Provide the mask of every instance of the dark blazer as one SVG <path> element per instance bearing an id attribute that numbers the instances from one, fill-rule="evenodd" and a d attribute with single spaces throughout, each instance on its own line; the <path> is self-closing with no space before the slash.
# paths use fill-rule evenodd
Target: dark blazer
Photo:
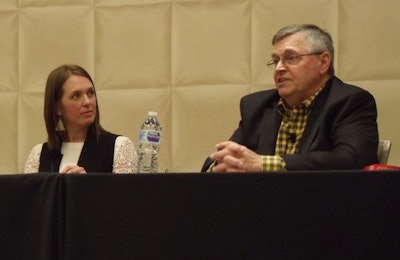
<path id="1" fill-rule="evenodd" d="M 375 100 L 370 93 L 358 87 L 346 84 L 336 77 L 332 77 L 327 83 L 315 100 L 304 131 L 303 136 L 299 144 L 299 150 L 297 154 L 283 156 L 287 170 L 325 170 L 360 169 L 367 165 L 377 163 L 377 152 L 379 139 L 376 120 L 377 112 Z M 232 135 L 231 140 L 243 145 L 261 155 L 274 155 L 276 141 L 282 118 L 277 109 L 277 103 L 280 98 L 276 89 L 249 94 L 242 98 L 240 103 L 241 119 L 239 126 Z M 208 157 L 201 170 L 206 171 L 212 161 Z"/>
<path id="2" fill-rule="evenodd" d="M 108 173 L 112 173 L 114 158 L 114 153 L 115 141 L 118 136 L 110 133 L 101 135 L 98 141 L 94 134 L 89 131 L 88 135 L 85 141 L 77 164 L 85 169 L 87 173 L 100 173 L 104 172 Z M 54 172 L 58 173 L 60 164 L 61 163 L 62 155 L 60 152 L 50 151 L 48 148 L 48 144 L 47 142 L 43 144 L 40 159 L 39 172 Z"/>

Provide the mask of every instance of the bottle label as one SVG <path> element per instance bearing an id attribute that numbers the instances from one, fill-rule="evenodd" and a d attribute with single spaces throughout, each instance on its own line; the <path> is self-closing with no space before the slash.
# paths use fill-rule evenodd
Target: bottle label
<path id="1" fill-rule="evenodd" d="M 148 143 L 159 144 L 161 140 L 161 133 L 160 131 L 148 130 L 142 130 L 140 131 L 139 142 L 144 143 Z"/>

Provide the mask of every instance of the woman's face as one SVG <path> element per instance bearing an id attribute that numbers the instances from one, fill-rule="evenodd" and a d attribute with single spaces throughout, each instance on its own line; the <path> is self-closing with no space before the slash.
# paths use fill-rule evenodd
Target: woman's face
<path id="1" fill-rule="evenodd" d="M 86 131 L 92 123 L 93 125 L 96 115 L 96 111 L 97 101 L 93 84 L 91 82 L 88 78 L 82 76 L 72 75 L 63 83 L 63 93 L 59 104 L 57 113 L 61 116 L 62 120 L 67 131 Z"/>

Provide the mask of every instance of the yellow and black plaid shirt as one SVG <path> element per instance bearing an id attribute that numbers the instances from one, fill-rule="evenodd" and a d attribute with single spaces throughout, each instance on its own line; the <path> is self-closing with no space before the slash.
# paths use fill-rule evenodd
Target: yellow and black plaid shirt
<path id="1" fill-rule="evenodd" d="M 277 109 L 283 118 L 280 127 L 277 138 L 274 156 L 266 155 L 262 156 L 262 171 L 282 171 L 286 170 L 286 164 L 282 157 L 284 155 L 298 153 L 298 147 L 303 134 L 311 107 L 315 98 L 321 90 L 320 88 L 316 93 L 292 109 L 287 108 L 281 98 L 278 102 Z"/>

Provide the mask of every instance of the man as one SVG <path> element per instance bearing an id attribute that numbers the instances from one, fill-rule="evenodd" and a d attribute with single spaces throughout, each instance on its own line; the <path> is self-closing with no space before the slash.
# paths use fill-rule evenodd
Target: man
<path id="1" fill-rule="evenodd" d="M 377 149 L 379 140 L 376 120 L 377 116 L 376 104 L 372 95 L 361 88 L 344 83 L 334 75 L 334 51 L 331 35 L 315 25 L 304 24 L 302 25 L 290 25 L 279 30 L 272 40 L 273 47 L 272 58 L 267 64 L 274 68 L 274 78 L 276 89 L 258 92 L 243 97 L 240 104 L 241 114 L 241 121 L 229 141 L 216 144 L 217 151 L 211 154 L 202 167 L 202 171 L 223 172 L 252 172 L 267 171 L 360 169 L 367 165 L 377 163 Z"/>

